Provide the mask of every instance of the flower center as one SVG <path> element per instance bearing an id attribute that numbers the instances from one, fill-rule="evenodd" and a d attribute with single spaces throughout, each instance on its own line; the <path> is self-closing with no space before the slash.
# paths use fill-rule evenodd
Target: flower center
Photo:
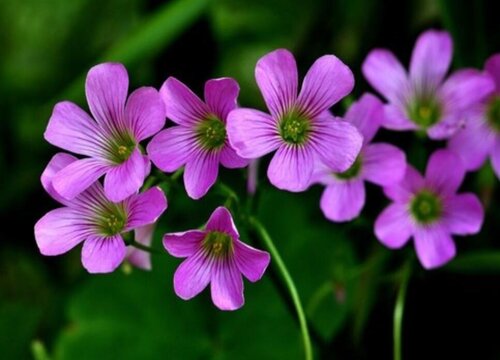
<path id="1" fill-rule="evenodd" d="M 305 143 L 311 130 L 310 119 L 296 111 L 297 110 L 293 110 L 282 116 L 279 126 L 280 135 L 284 141 L 290 144 L 299 145 Z"/>
<path id="2" fill-rule="evenodd" d="M 227 257 L 233 250 L 233 245 L 231 236 L 225 233 L 216 231 L 210 231 L 205 237 L 202 244 L 206 252 L 210 255 L 216 257 Z"/>
<path id="3" fill-rule="evenodd" d="M 207 149 L 212 150 L 220 149 L 225 144 L 226 136 L 226 130 L 225 125 L 219 118 L 214 115 L 210 115 L 203 119 L 196 130 L 198 139 L 203 148 Z"/>
<path id="4" fill-rule="evenodd" d="M 99 230 L 102 234 L 106 236 L 110 236 L 118 234 L 122 232 L 125 226 L 127 219 L 126 213 L 122 207 L 118 205 L 112 204 L 101 213 L 97 220 L 97 225 Z"/>
<path id="5" fill-rule="evenodd" d="M 438 103 L 433 99 L 429 96 L 414 100 L 416 101 L 410 105 L 408 109 L 408 115 L 411 120 L 425 129 L 431 126 L 439 121 L 441 114 L 441 109 Z"/>
<path id="6" fill-rule="evenodd" d="M 433 222 L 439 219 L 442 213 L 442 203 L 437 195 L 427 190 L 422 190 L 421 192 L 415 195 L 410 204 L 410 210 L 412 215 L 417 222 L 421 224 L 428 224 Z"/>
<path id="7" fill-rule="evenodd" d="M 120 134 L 117 139 L 110 144 L 110 160 L 117 164 L 121 164 L 127 160 L 136 147 L 137 145 L 133 137 L 128 134 Z"/>
<path id="8" fill-rule="evenodd" d="M 496 94 L 489 102 L 487 106 L 487 120 L 490 125 L 496 132 L 500 132 L 500 96 Z"/>
<path id="9" fill-rule="evenodd" d="M 350 168 L 345 171 L 341 173 L 335 173 L 334 176 L 338 179 L 343 180 L 347 180 L 352 179 L 358 176 L 361 170 L 362 165 L 362 161 L 360 156 L 358 156 L 353 163 Z"/>

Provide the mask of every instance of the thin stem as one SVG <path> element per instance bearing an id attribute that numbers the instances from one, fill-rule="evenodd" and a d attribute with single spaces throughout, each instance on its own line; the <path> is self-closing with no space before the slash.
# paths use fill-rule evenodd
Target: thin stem
<path id="1" fill-rule="evenodd" d="M 138 249 L 148 252 L 152 254 L 160 254 L 164 252 L 142 244 L 134 240 L 132 240 L 129 245 L 130 245 Z"/>
<path id="2" fill-rule="evenodd" d="M 312 360 L 313 358 L 312 347 L 304 310 L 303 309 L 298 292 L 285 264 L 281 257 L 270 236 L 262 224 L 254 217 L 250 217 L 249 222 L 251 226 L 255 229 L 268 248 L 273 258 L 274 262 L 278 268 L 288 288 L 296 310 L 301 330 L 303 340 L 306 360 Z"/>
<path id="3" fill-rule="evenodd" d="M 393 322 L 394 360 L 402 360 L 402 331 L 404 308 L 407 291 L 411 273 L 411 266 L 410 261 L 404 265 L 402 270 L 401 277 L 401 282 L 398 290 L 395 307 L 394 309 Z"/>

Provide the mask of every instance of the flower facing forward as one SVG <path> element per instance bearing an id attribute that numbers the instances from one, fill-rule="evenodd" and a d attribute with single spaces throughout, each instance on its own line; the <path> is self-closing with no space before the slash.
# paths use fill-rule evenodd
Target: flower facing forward
<path id="1" fill-rule="evenodd" d="M 316 60 L 305 77 L 299 95 L 297 67 L 293 55 L 287 50 L 280 49 L 266 55 L 258 61 L 255 72 L 256 80 L 271 115 L 259 111 L 245 108 L 233 110 L 229 115 L 227 129 L 230 142 L 240 156 L 251 159 L 256 158 L 277 150 L 272 159 L 267 172 L 270 182 L 278 188 L 290 191 L 303 191 L 309 186 L 316 157 L 332 168 L 339 172 L 345 171 L 354 163 L 362 144 L 362 137 L 354 127 L 346 122 L 335 121 L 327 110 L 352 90 L 354 83 L 353 75 L 349 68 L 333 55 L 326 55 Z"/>
<path id="2" fill-rule="evenodd" d="M 424 179 L 412 166 L 408 165 L 404 179 L 398 184 L 384 189 L 386 194 L 393 202 L 380 214 L 375 223 L 375 233 L 378 239 L 386 246 L 390 248 L 400 248 L 413 236 L 417 255 L 422 265 L 427 269 L 438 267 L 446 263 L 456 255 L 456 249 L 452 235 L 466 235 L 479 233 L 484 217 L 482 205 L 476 196 L 471 193 L 456 194 L 465 174 L 465 170 L 458 156 L 448 150 L 438 150 L 430 157 Z"/>
<path id="3" fill-rule="evenodd" d="M 486 73 L 490 75 L 495 82 L 495 92 L 487 99 L 480 104 L 473 110 L 463 130 L 459 131 L 449 142 L 449 148 L 460 155 L 466 166 L 467 170 L 478 170 L 489 156 L 495 172 L 500 180 L 500 53 L 492 56 L 486 61 L 485 68 Z"/>
<path id="4" fill-rule="evenodd" d="M 122 262 L 126 255 L 126 245 L 121 235 L 135 229 L 137 238 L 141 238 L 141 234 L 136 232 L 146 225 L 154 223 L 167 207 L 167 201 L 162 191 L 158 188 L 152 188 L 143 193 L 133 195 L 123 201 L 116 203 L 110 201 L 106 198 L 103 187 L 98 181 L 71 200 L 64 199 L 55 189 L 53 181 L 58 174 L 72 164 L 78 161 L 75 157 L 64 153 L 59 153 L 52 158 L 42 175 L 42 183 L 47 192 L 64 206 L 49 212 L 38 221 L 35 226 L 35 238 L 42 255 L 59 255 L 65 253 L 83 241 L 82 256 L 83 266 L 91 273 L 105 273 L 114 271 Z"/>
<path id="5" fill-rule="evenodd" d="M 149 171 L 150 166 L 149 161 L 140 151 L 139 142 L 153 135 L 161 129 L 165 122 L 165 113 L 164 106 L 156 89 L 149 87 L 142 87 L 133 92 L 127 100 L 128 84 L 128 74 L 123 65 L 115 63 L 105 63 L 92 67 L 87 75 L 85 91 L 90 110 L 94 119 L 74 103 L 66 101 L 58 103 L 55 107 L 44 135 L 46 140 L 55 146 L 86 157 L 74 162 L 56 175 L 53 180 L 54 189 L 63 197 L 70 201 L 104 175 L 104 191 L 108 199 L 114 202 L 121 201 L 138 191 Z"/>
<path id="6" fill-rule="evenodd" d="M 165 234 L 163 242 L 166 250 L 175 257 L 188 258 L 181 263 L 174 276 L 174 290 L 179 297 L 185 300 L 191 299 L 198 294 L 210 283 L 212 300 L 217 307 L 222 310 L 235 310 L 241 307 L 244 303 L 242 274 L 249 280 L 253 282 L 258 281 L 262 276 L 270 261 L 270 255 L 266 252 L 252 248 L 239 240 L 239 235 L 229 211 L 223 207 L 218 207 L 211 215 L 204 230 L 192 230 L 184 232 Z"/>
<path id="7" fill-rule="evenodd" d="M 387 99 L 389 103 L 385 109 L 386 114 L 383 126 L 393 130 L 424 130 L 431 139 L 446 139 L 453 135 L 463 124 L 465 120 L 464 113 L 490 93 L 493 89 L 493 83 L 489 77 L 475 70 L 467 69 L 457 71 L 445 80 L 445 76 L 450 66 L 452 57 L 452 39 L 447 32 L 431 30 L 425 32 L 419 37 L 413 50 L 408 74 L 392 52 L 384 49 L 373 50 L 362 65 L 362 72 L 370 84 Z"/>
<path id="8" fill-rule="evenodd" d="M 326 186 L 320 201 L 320 206 L 325 216 L 330 220 L 339 222 L 352 220 L 359 215 L 365 203 L 365 189 L 364 180 L 382 186 L 386 186 L 399 182 L 404 175 L 406 167 L 406 160 L 404 152 L 392 145 L 385 143 L 370 143 L 378 130 L 383 120 L 383 106 L 380 100 L 371 94 L 366 94 L 350 107 L 345 116 L 345 121 L 355 126 L 363 136 L 364 142 L 363 148 L 354 163 L 348 170 L 338 173 L 321 162 L 316 165 L 313 180 Z"/>
<path id="9" fill-rule="evenodd" d="M 147 152 L 154 164 L 162 170 L 168 172 L 172 172 L 185 165 L 184 176 L 184 183 L 188 194 L 191 198 L 198 199 L 204 196 L 217 179 L 219 163 L 228 168 L 240 168 L 248 165 L 248 160 L 239 157 L 228 142 L 226 131 L 226 122 L 228 113 L 236 107 L 236 103 L 239 92 L 239 87 L 236 81 L 230 78 L 213 79 L 206 82 L 205 87 L 205 103 L 181 82 L 170 76 L 159 91 L 165 104 L 167 117 L 177 124 L 157 134 L 148 145 Z"/>

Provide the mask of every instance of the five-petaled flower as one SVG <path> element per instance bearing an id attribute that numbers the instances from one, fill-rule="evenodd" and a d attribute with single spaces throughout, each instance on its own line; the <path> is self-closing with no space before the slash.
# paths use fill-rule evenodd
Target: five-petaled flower
<path id="1" fill-rule="evenodd" d="M 234 110 L 229 114 L 227 128 L 230 143 L 239 155 L 245 158 L 258 158 L 277 149 L 267 171 L 270 182 L 278 188 L 290 191 L 303 191 L 309 186 L 316 157 L 335 170 L 341 172 L 346 170 L 354 163 L 362 144 L 362 137 L 355 127 L 346 122 L 335 121 L 328 109 L 352 91 L 354 83 L 353 74 L 349 68 L 333 55 L 326 55 L 316 60 L 304 78 L 300 94 L 298 94 L 298 80 L 297 67 L 293 56 L 288 50 L 280 49 L 263 56 L 257 63 L 255 72 L 256 80 L 271 115 L 260 111 L 243 108 Z"/>
<path id="2" fill-rule="evenodd" d="M 386 115 L 383 127 L 394 130 L 417 130 L 426 131 L 430 139 L 446 139 L 452 136 L 464 123 L 466 119 L 466 112 L 472 107 L 487 96 L 493 89 L 493 82 L 489 77 L 476 70 L 470 69 L 464 69 L 456 72 L 445 80 L 445 76 L 450 66 L 452 57 L 452 40 L 449 34 L 443 31 L 429 30 L 424 33 L 418 38 L 411 58 L 409 75 L 391 51 L 383 49 L 375 49 L 369 54 L 362 67 L 363 74 L 371 85 L 390 102 L 385 108 Z"/>
<path id="3" fill-rule="evenodd" d="M 74 162 L 56 175 L 53 180 L 54 189 L 63 197 L 69 200 L 74 198 L 104 175 L 104 191 L 108 199 L 114 202 L 121 201 L 138 191 L 150 169 L 149 160 L 140 151 L 139 142 L 157 133 L 165 124 L 165 109 L 157 90 L 151 87 L 143 87 L 134 91 L 127 100 L 128 84 L 128 74 L 123 65 L 115 63 L 104 63 L 91 68 L 87 76 L 85 89 L 90 110 L 95 120 L 79 107 L 73 103 L 66 101 L 56 104 L 44 135 L 48 142 L 63 149 L 87 157 Z"/>
<path id="4" fill-rule="evenodd" d="M 67 200 L 58 193 L 54 186 L 54 180 L 59 173 L 79 160 L 66 153 L 58 153 L 51 160 L 42 175 L 41 180 L 45 189 L 53 198 L 65 206 L 49 212 L 38 221 L 35 226 L 35 238 L 42 255 L 59 255 L 65 253 L 84 241 L 82 252 L 82 264 L 91 273 L 105 273 L 114 271 L 122 262 L 126 255 L 126 247 L 122 234 L 134 230 L 140 229 L 147 225 L 155 222 L 167 207 L 167 201 L 165 196 L 159 188 L 152 188 L 140 194 L 135 194 L 120 202 L 114 203 L 107 199 L 102 186 L 100 182 L 96 182 L 71 200 Z M 143 235 L 135 233 L 140 237 Z"/>
<path id="5" fill-rule="evenodd" d="M 198 294 L 210 283 L 212 299 L 215 305 L 222 310 L 235 310 L 243 306 L 244 302 L 242 273 L 249 280 L 253 282 L 258 281 L 264 273 L 270 261 L 270 255 L 266 252 L 250 247 L 239 240 L 239 235 L 229 211 L 224 207 L 218 207 L 211 215 L 204 230 L 192 230 L 184 232 L 165 234 L 163 242 L 166 250 L 175 257 L 188 258 L 181 263 L 174 276 L 174 290 L 179 297 L 185 300 L 191 299 Z"/>
<path id="6" fill-rule="evenodd" d="M 384 189 L 385 193 L 393 202 L 380 214 L 375 223 L 375 233 L 378 239 L 386 246 L 390 248 L 399 248 L 406 244 L 409 239 L 413 236 L 417 255 L 424 268 L 429 269 L 438 267 L 446 263 L 456 255 L 456 249 L 452 234 L 459 235 L 475 234 L 479 232 L 484 218 L 483 208 L 478 198 L 472 193 L 456 194 L 465 174 L 465 170 L 459 157 L 449 150 L 438 150 L 429 158 L 424 179 L 412 166 L 408 165 L 404 179 L 397 185 L 390 186 Z"/>

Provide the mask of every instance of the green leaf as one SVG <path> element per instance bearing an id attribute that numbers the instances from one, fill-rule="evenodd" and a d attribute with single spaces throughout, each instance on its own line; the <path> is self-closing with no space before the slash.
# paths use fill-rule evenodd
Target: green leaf
<path id="1" fill-rule="evenodd" d="M 468 274 L 500 274 L 500 252 L 493 250 L 489 251 L 482 251 L 470 252 L 459 256 L 454 260 L 445 266 L 443 270 L 459 273 Z"/>

